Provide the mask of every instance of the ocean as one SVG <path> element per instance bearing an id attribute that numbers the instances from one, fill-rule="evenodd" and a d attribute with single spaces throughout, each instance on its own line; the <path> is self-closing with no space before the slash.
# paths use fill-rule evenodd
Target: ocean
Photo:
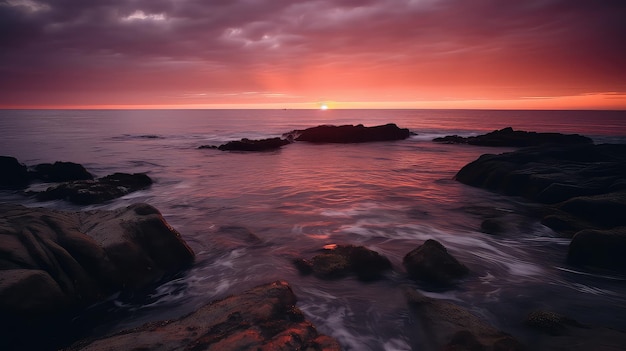
<path id="1" fill-rule="evenodd" d="M 79 206 L 60 201 L 39 202 L 15 192 L 0 191 L 0 201 L 67 210 L 113 209 L 144 201 L 158 208 L 170 224 L 179 231 L 198 256 L 192 268 L 142 296 L 114 296 L 77 317 L 76 322 L 99 320 L 89 334 L 94 336 L 152 321 L 182 316 L 214 300 L 275 280 L 287 280 L 298 297 L 298 306 L 322 333 L 335 337 L 346 350 L 418 350 L 421 344 L 403 294 L 403 288 L 418 289 L 427 296 L 454 301 L 501 329 L 523 339 L 526 332 L 520 323 L 531 310 L 548 309 L 587 323 L 626 330 L 626 278 L 588 274 L 564 263 L 570 239 L 562 238 L 528 214 L 529 203 L 520 198 L 502 196 L 458 183 L 452 178 L 460 168 L 485 153 L 502 153 L 513 149 L 432 143 L 434 137 L 448 135 L 476 135 L 510 126 L 516 129 L 541 132 L 579 133 L 593 138 L 596 143 L 626 143 L 626 111 L 364 110 L 4 110 L 0 112 L 0 155 L 13 156 L 26 165 L 58 161 L 79 162 L 98 178 L 116 172 L 146 172 L 155 182 L 151 187 L 101 205 Z M 324 124 L 363 124 L 368 126 L 392 123 L 416 133 L 407 140 L 346 145 L 295 143 L 276 151 L 256 153 L 230 152 L 197 148 L 243 138 L 257 139 L 275 137 L 292 130 Z M 365 283 L 352 278 L 328 281 L 300 275 L 291 262 L 295 257 L 311 258 L 326 244 L 361 244 L 390 258 L 395 270 L 380 281 Z M 438 240 L 473 273 L 453 290 L 429 290 L 403 276 L 402 257 L 429 238 Z M 480 223 L 488 213 L 506 214 L 510 224 L 506 233 L 495 236 L 480 232 Z M 261 240 L 251 242 L 244 237 L 251 232 Z"/>

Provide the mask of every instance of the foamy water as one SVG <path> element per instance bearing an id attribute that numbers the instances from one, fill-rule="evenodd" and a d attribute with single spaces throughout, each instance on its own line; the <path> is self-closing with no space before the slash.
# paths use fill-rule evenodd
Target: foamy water
<path id="1" fill-rule="evenodd" d="M 626 287 L 620 277 L 589 275 L 564 264 L 568 242 L 525 214 L 523 200 L 501 196 L 454 182 L 453 175 L 464 165 L 485 153 L 497 153 L 512 150 L 431 143 L 433 137 L 451 134 L 474 135 L 509 126 L 525 130 L 580 133 L 593 137 L 596 142 L 626 141 L 626 117 L 623 112 L 434 111 L 248 111 L 171 111 L 0 111 L 0 154 L 14 156 L 28 165 L 59 160 L 79 162 L 98 177 L 115 172 L 147 172 L 155 182 L 153 187 L 101 205 L 80 207 L 58 201 L 39 203 L 11 192 L 0 192 L 0 200 L 70 210 L 119 208 L 138 201 L 156 206 L 198 254 L 194 267 L 158 287 L 146 296 L 114 296 L 77 320 L 98 316 L 103 325 L 91 333 L 96 334 L 156 320 L 181 316 L 213 300 L 277 279 L 289 281 L 299 299 L 298 305 L 321 332 L 336 337 L 346 350 L 408 350 L 421 344 L 416 335 L 416 322 L 409 314 L 402 293 L 403 285 L 419 289 L 429 296 L 455 301 L 516 336 L 523 334 L 519 321 L 530 311 L 538 308 L 554 310 L 586 322 L 626 328 Z M 349 145 L 295 143 L 269 153 L 240 153 L 196 149 L 201 145 L 221 143 L 246 137 L 254 139 L 278 136 L 291 130 L 323 124 L 356 124 L 374 125 L 393 122 L 418 134 L 404 141 Z M 312 258 L 325 244 L 360 244 L 382 253 L 392 261 L 395 269 L 379 282 L 363 283 L 353 278 L 331 281 L 301 276 L 290 262 L 295 257 Z M 405 279 L 401 263 L 403 256 L 427 239 L 439 240 L 473 272 L 457 289 L 440 292 Z M 480 224 L 488 212 L 506 216 L 509 226 L 504 235 L 491 236 L 479 232 Z M 249 232 L 259 239 L 250 240 Z"/>

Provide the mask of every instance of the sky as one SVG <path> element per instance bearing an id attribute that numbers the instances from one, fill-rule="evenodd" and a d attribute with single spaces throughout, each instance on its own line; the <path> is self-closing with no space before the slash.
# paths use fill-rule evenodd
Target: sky
<path id="1" fill-rule="evenodd" d="M 0 108 L 321 108 L 425 108 L 562 109 L 626 109 L 626 0 L 309 0 L 0 0 Z"/>

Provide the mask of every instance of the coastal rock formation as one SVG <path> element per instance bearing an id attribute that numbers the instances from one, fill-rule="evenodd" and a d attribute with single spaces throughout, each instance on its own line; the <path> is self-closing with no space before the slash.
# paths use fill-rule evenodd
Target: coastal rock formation
<path id="1" fill-rule="evenodd" d="M 447 252 L 447 250 L 442 244 L 435 240 L 429 239 L 420 246 L 408 253 L 403 260 L 403 264 L 411 277 L 417 280 L 438 284 L 447 285 L 453 284 L 457 280 L 466 276 L 469 272 L 468 268 Z"/>
<path id="2" fill-rule="evenodd" d="M 206 145 L 200 146 L 199 149 L 212 148 L 216 148 L 222 151 L 251 151 L 255 152 L 262 151 L 269 151 L 278 149 L 285 145 L 292 143 L 287 140 L 276 137 L 277 138 L 270 138 L 257 140 L 253 140 L 245 138 L 238 141 L 231 141 L 221 145 L 217 147 Z"/>
<path id="3" fill-rule="evenodd" d="M 48 163 L 39 164 L 34 167 L 34 171 L 30 172 L 30 177 L 46 182 L 63 182 L 79 180 L 90 180 L 94 179 L 93 175 L 86 170 L 82 165 L 71 162 L 64 162 L 58 161 L 52 164 Z"/>
<path id="4" fill-rule="evenodd" d="M 358 143 L 379 141 L 400 140 L 407 139 L 410 135 L 410 131 L 405 128 L 400 128 L 396 125 L 392 123 L 388 124 L 370 127 L 366 127 L 361 124 L 355 126 L 351 125 L 334 126 L 332 125 L 322 125 L 302 130 L 295 130 L 285 134 L 286 139 L 290 140 L 311 142 L 318 143 Z"/>
<path id="5" fill-rule="evenodd" d="M 421 349 L 434 350 L 501 350 L 516 351 L 525 349 L 521 343 L 510 335 L 503 332 L 488 324 L 465 309 L 451 302 L 429 298 L 412 289 L 406 289 L 405 294 L 411 311 L 421 322 L 414 324 L 419 327 L 418 333 L 423 344 Z"/>
<path id="6" fill-rule="evenodd" d="M 16 158 L 7 156 L 0 156 L 0 189 L 4 188 L 13 189 L 18 189 L 26 187 L 29 183 L 29 179 L 27 167 L 19 162 Z"/>
<path id="7" fill-rule="evenodd" d="M 117 291 L 137 291 L 186 267 L 193 262 L 194 254 L 176 231 L 167 224 L 157 209 L 146 204 L 138 204 L 112 211 L 65 212 L 42 208 L 28 208 L 20 205 L 0 204 L 0 313 L 5 323 L 10 323 L 12 328 L 81 308 L 98 301 Z"/>
<path id="8" fill-rule="evenodd" d="M 574 237 L 570 246 L 568 261 L 574 265 L 602 267 L 626 272 L 626 265 L 622 257 L 625 245 L 626 206 L 626 144 L 603 144 L 601 145 L 574 145 L 524 149 L 498 155 L 484 155 L 462 168 L 456 175 L 456 179 L 462 183 L 491 190 L 508 195 L 521 196 L 540 203 L 547 204 L 541 212 L 543 224 L 561 233 Z"/>
<path id="9" fill-rule="evenodd" d="M 376 252 L 361 246 L 345 245 L 329 245 L 321 254 L 314 256 L 311 260 L 299 259 L 294 261 L 294 263 L 301 273 L 306 274 L 313 273 L 316 277 L 324 279 L 333 279 L 342 278 L 350 274 L 355 274 L 358 279 L 365 281 L 375 280 L 381 278 L 384 273 L 391 268 L 391 262 L 385 257 Z"/>
<path id="10" fill-rule="evenodd" d="M 270 284 L 260 286 L 239 294 L 211 303 L 180 319 L 150 323 L 135 329 L 127 330 L 101 339 L 78 342 L 66 351 L 142 350 L 224 350 L 341 350 L 340 346 L 336 340 L 318 333 L 314 327 L 295 306 L 296 296 L 286 282 L 277 281 Z"/>
<path id="11" fill-rule="evenodd" d="M 466 144 L 479 146 L 508 147 L 521 147 L 536 146 L 548 144 L 559 144 L 563 145 L 584 144 L 590 144 L 593 142 L 590 138 L 576 134 L 546 133 L 542 133 L 522 131 L 517 131 L 510 127 L 499 129 L 486 134 L 476 136 L 464 137 L 456 135 L 441 137 L 433 139 L 434 142 L 453 144 Z"/>
<path id="12" fill-rule="evenodd" d="M 105 177 L 93 180 L 82 180 L 63 183 L 49 188 L 44 191 L 37 193 L 36 198 L 41 201 L 56 200 L 66 200 L 79 205 L 85 205 L 105 202 L 148 187 L 152 184 L 151 178 L 145 174 L 141 173 L 132 174 L 122 173 L 115 173 Z"/>

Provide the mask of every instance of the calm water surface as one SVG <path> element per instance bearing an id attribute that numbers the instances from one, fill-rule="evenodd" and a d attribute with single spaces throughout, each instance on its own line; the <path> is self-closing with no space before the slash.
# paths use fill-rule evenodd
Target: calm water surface
<path id="1" fill-rule="evenodd" d="M 346 350 L 420 350 L 416 322 L 409 314 L 402 292 L 404 285 L 433 297 L 452 300 L 508 332 L 522 338 L 526 336 L 520 322 L 529 311 L 540 308 L 560 312 L 587 323 L 626 329 L 626 284 L 621 277 L 600 277 L 573 270 L 564 263 L 568 242 L 526 214 L 529 209 L 522 199 L 505 197 L 456 183 L 452 178 L 461 167 L 484 153 L 501 153 L 512 149 L 432 144 L 431 138 L 447 134 L 474 135 L 509 126 L 532 131 L 579 133 L 593 137 L 596 142 L 626 142 L 626 116 L 625 112 L 569 111 L 340 110 L 326 111 L 296 110 L 159 110 L 155 111 L 0 111 L 0 154 L 14 156 L 27 165 L 60 160 L 79 162 L 98 177 L 115 172 L 147 172 L 156 182 L 151 188 L 99 206 L 78 207 L 64 202 L 38 203 L 10 192 L 0 192 L 0 201 L 70 210 L 118 208 L 136 202 L 146 202 L 157 207 L 197 253 L 196 263 L 190 270 L 156 288 L 146 297 L 113 296 L 107 303 L 91 308 L 91 316 L 98 316 L 104 325 L 91 332 L 95 334 L 139 325 L 145 322 L 184 315 L 211 301 L 277 279 L 289 281 L 299 299 L 298 305 L 321 331 L 338 339 Z M 375 125 L 393 122 L 418 134 L 404 141 L 346 145 L 296 143 L 270 153 L 238 153 L 196 148 L 201 145 L 218 144 L 234 139 L 275 137 L 291 130 L 323 124 L 356 124 Z M 290 262 L 294 257 L 312 258 L 324 244 L 360 244 L 386 255 L 396 267 L 384 280 L 366 284 L 351 278 L 333 281 L 300 276 Z M 403 256 L 429 238 L 439 240 L 473 272 L 457 289 L 438 292 L 404 278 L 401 262 Z M 495 237 L 479 232 L 481 220 L 493 215 L 506 217 L 510 225 L 505 234 Z M 260 240 L 250 241 L 247 233 L 254 233 Z M 90 319 L 90 313 L 78 318 Z"/>

